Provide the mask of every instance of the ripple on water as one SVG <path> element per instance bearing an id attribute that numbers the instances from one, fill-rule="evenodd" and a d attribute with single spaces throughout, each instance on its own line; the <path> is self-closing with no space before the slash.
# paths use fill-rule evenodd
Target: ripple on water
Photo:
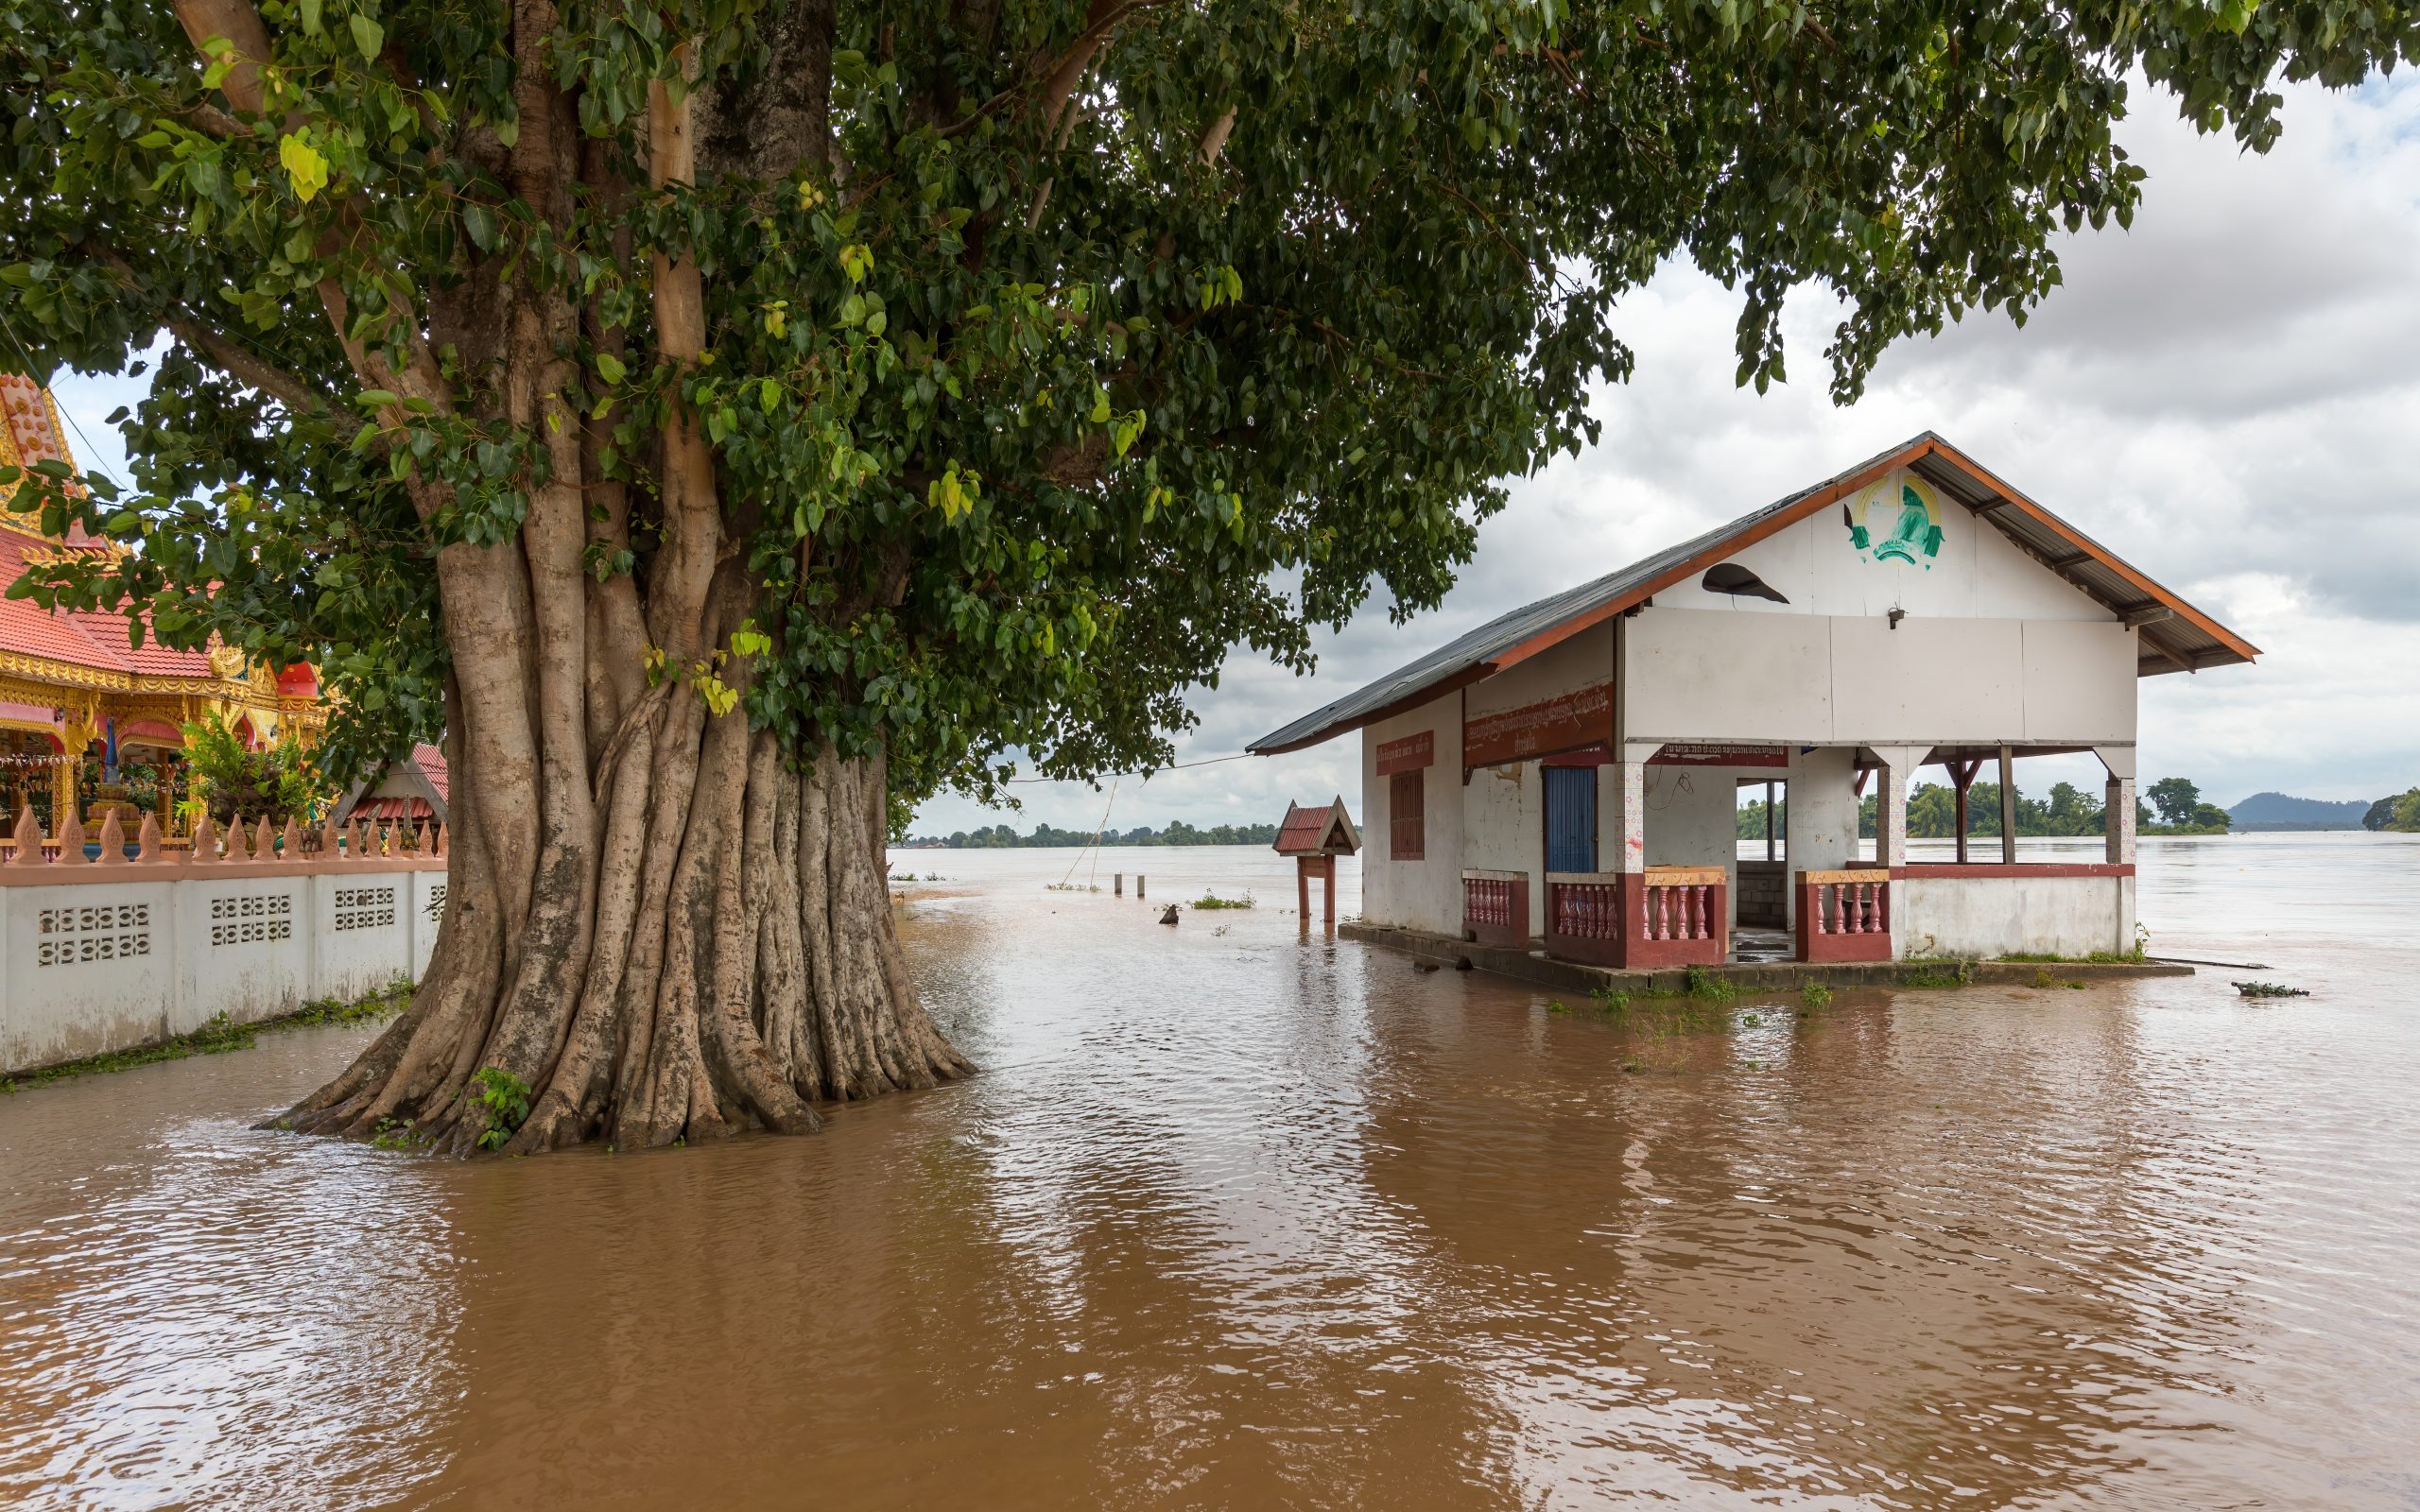
<path id="1" fill-rule="evenodd" d="M 246 1125 L 342 1063 L 362 1031 L 326 1030 L 0 1100 L 0 1501 L 38 1507 L 733 1506 L 1582 1506 L 1624 1497 L 1715 1507 L 2405 1506 L 2420 1499 L 2404 1441 L 2420 1400 L 2412 1287 L 2415 1037 L 2394 987 L 2416 967 L 2414 850 L 2267 840 L 2146 850 L 2143 914 L 2207 954 L 2250 951 L 2319 994 L 2280 1007 L 2237 1001 L 2221 973 L 2086 989 L 1850 992 L 1809 1019 L 1784 1003 L 1729 1037 L 1643 1040 L 1512 985 L 1313 937 L 1270 906 L 1163 927 L 1132 898 L 1042 892 L 1067 860 L 1010 851 L 918 858 L 959 880 L 908 912 L 908 945 L 937 1015 L 986 1071 L 968 1085 L 838 1110 L 819 1139 L 458 1166 L 251 1131 Z M 1263 852 L 1151 855 L 1157 898 L 1210 886 L 1291 899 Z M 2364 877 L 2361 919 L 2301 901 Z"/>

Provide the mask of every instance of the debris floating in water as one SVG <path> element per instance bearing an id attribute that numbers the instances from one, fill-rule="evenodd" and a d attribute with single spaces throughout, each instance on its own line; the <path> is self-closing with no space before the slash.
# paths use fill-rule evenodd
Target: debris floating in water
<path id="1" fill-rule="evenodd" d="M 2249 998 L 2298 997 L 2310 995 L 2307 989 L 2259 981 L 2231 983 L 2242 996 Z"/>
<path id="2" fill-rule="evenodd" d="M 1165 910 L 1159 921 L 1163 925 L 1174 925 L 1178 923 L 1180 919 L 1179 906 L 1171 902 Z"/>

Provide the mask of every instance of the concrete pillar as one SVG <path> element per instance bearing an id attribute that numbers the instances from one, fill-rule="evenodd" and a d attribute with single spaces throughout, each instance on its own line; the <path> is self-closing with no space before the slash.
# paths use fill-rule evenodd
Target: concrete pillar
<path id="1" fill-rule="evenodd" d="M 1795 927 L 1795 873 L 1802 870 L 1838 869 L 1860 864 L 1858 830 L 1859 800 L 1855 791 L 1856 752 L 1854 747 L 1823 747 L 1792 755 L 1789 767 L 1786 824 L 1786 855 L 1791 875 L 1786 889 L 1790 924 Z"/>
<path id="2" fill-rule="evenodd" d="M 1879 776 L 1876 811 L 1876 866 L 1895 868 L 1907 865 L 1907 807 L 1909 791 L 1916 765 L 1926 753 L 1926 747 L 1873 747 L 1884 765 Z"/>
<path id="3" fill-rule="evenodd" d="M 2109 776 L 2104 790 L 2105 860 L 2114 865 L 2134 865 L 2136 859 L 2137 778 L 2135 747 L 2102 747 L 2095 748 Z M 2126 931 L 2131 945 L 2131 920 Z"/>
<path id="4" fill-rule="evenodd" d="M 1661 746 L 1656 743 L 1633 743 L 1622 746 L 1600 778 L 1599 868 L 1605 871 L 1632 874 L 1643 872 L 1647 863 L 1644 827 L 1647 762 Z"/>

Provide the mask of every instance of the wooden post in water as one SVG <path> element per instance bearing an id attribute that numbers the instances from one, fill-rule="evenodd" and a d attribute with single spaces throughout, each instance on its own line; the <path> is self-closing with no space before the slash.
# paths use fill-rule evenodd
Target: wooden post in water
<path id="1" fill-rule="evenodd" d="M 1123 873 L 1114 873 L 1114 896 L 1123 896 Z"/>
<path id="2" fill-rule="evenodd" d="M 1145 878 L 1143 874 L 1137 873 L 1137 891 L 1136 895 L 1139 901 L 1145 898 Z"/>

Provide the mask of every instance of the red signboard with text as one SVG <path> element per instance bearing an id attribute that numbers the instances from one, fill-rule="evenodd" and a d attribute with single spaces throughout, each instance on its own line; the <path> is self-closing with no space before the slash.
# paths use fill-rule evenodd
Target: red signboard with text
<path id="1" fill-rule="evenodd" d="M 1463 743 L 1463 765 L 1477 767 L 1566 750 L 1596 743 L 1609 743 L 1613 737 L 1613 690 L 1609 682 L 1591 685 L 1543 702 L 1465 718 Z"/>
<path id="2" fill-rule="evenodd" d="M 1380 744 L 1376 750 L 1376 775 L 1383 776 L 1429 767 L 1433 764 L 1434 739 L 1433 731 L 1421 731 L 1412 735 Z"/>

